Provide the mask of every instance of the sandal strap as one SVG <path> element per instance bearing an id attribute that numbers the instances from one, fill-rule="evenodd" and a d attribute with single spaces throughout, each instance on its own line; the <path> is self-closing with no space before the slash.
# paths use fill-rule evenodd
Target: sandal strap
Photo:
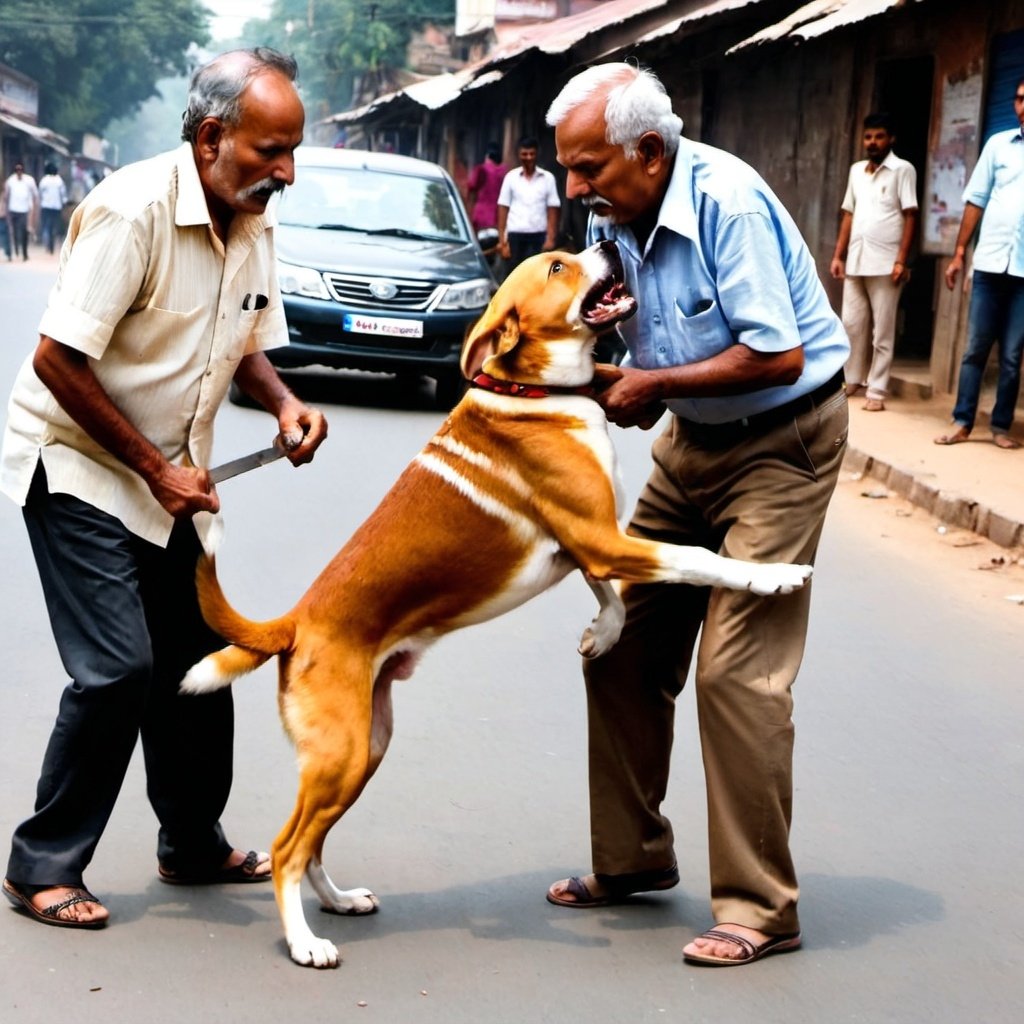
<path id="1" fill-rule="evenodd" d="M 237 865 L 236 870 L 250 877 L 254 875 L 259 862 L 259 856 L 258 852 L 254 850 L 250 850 L 241 864 Z"/>
<path id="2" fill-rule="evenodd" d="M 744 937 L 737 934 L 717 929 L 711 929 L 702 934 L 701 938 L 730 942 L 735 944 L 740 948 L 744 955 L 744 959 L 755 956 L 757 948 L 754 944 Z"/>
<path id="3" fill-rule="evenodd" d="M 77 904 L 89 902 L 101 905 L 99 900 L 87 890 L 78 888 L 70 890 L 71 894 L 67 899 L 38 911 L 43 916 L 59 920 L 61 912 Z"/>

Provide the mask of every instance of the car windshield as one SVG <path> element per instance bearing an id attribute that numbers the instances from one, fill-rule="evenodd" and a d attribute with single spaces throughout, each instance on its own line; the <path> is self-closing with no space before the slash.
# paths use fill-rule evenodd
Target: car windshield
<path id="1" fill-rule="evenodd" d="M 295 183 L 283 193 L 277 215 L 279 224 L 449 241 L 467 241 L 467 234 L 446 182 L 437 180 L 362 168 L 335 168 L 300 166 L 297 170 Z"/>

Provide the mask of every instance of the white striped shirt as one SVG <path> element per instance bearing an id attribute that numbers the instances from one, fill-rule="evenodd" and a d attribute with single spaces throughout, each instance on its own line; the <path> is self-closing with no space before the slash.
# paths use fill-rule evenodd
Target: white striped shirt
<path id="1" fill-rule="evenodd" d="M 56 283 L 38 331 L 86 355 L 101 386 L 134 427 L 175 464 L 209 465 L 214 418 L 243 354 L 287 344 L 288 336 L 277 283 L 270 219 L 266 215 L 234 214 L 226 248 L 216 237 L 190 146 L 186 143 L 177 150 L 124 168 L 103 180 L 73 213 Z M 21 368 L 10 399 L 0 467 L 0 489 L 23 506 L 38 459 L 42 457 L 51 492 L 69 493 L 118 518 L 131 532 L 151 542 L 165 546 L 174 521 L 151 494 L 144 480 L 91 439 L 64 411 L 33 371 L 31 353 Z M 201 536 L 207 539 L 214 518 L 205 512 L 194 517 Z"/>

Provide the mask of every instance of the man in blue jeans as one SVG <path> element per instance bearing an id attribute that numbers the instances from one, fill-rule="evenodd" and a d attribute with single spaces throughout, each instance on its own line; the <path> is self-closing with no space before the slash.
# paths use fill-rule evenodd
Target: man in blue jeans
<path id="1" fill-rule="evenodd" d="M 964 193 L 965 207 L 953 257 L 944 276 L 951 290 L 963 265 L 965 249 L 980 221 L 982 226 L 974 255 L 974 272 L 969 314 L 967 346 L 961 364 L 956 404 L 953 412 L 954 432 L 935 437 L 935 444 L 950 445 L 967 441 L 974 426 L 985 367 L 993 344 L 999 343 L 999 362 L 996 397 L 991 416 L 992 438 L 997 447 L 1008 450 L 1022 447 L 1010 434 L 1020 383 L 1021 360 L 1024 353 L 1024 77 L 1017 84 L 1012 102 L 1021 127 L 994 134 L 986 143 Z"/>

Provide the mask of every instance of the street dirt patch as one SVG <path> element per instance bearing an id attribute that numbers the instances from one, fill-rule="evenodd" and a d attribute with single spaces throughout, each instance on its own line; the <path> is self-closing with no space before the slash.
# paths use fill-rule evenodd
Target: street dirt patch
<path id="1" fill-rule="evenodd" d="M 876 547 L 885 555 L 873 571 L 882 579 L 890 572 L 912 572 L 933 580 L 934 586 L 954 601 L 1006 626 L 1024 628 L 1024 548 L 1006 549 L 971 531 L 950 526 L 893 492 L 873 478 L 843 470 L 830 510 L 831 527 L 858 534 L 864 544 Z"/>

